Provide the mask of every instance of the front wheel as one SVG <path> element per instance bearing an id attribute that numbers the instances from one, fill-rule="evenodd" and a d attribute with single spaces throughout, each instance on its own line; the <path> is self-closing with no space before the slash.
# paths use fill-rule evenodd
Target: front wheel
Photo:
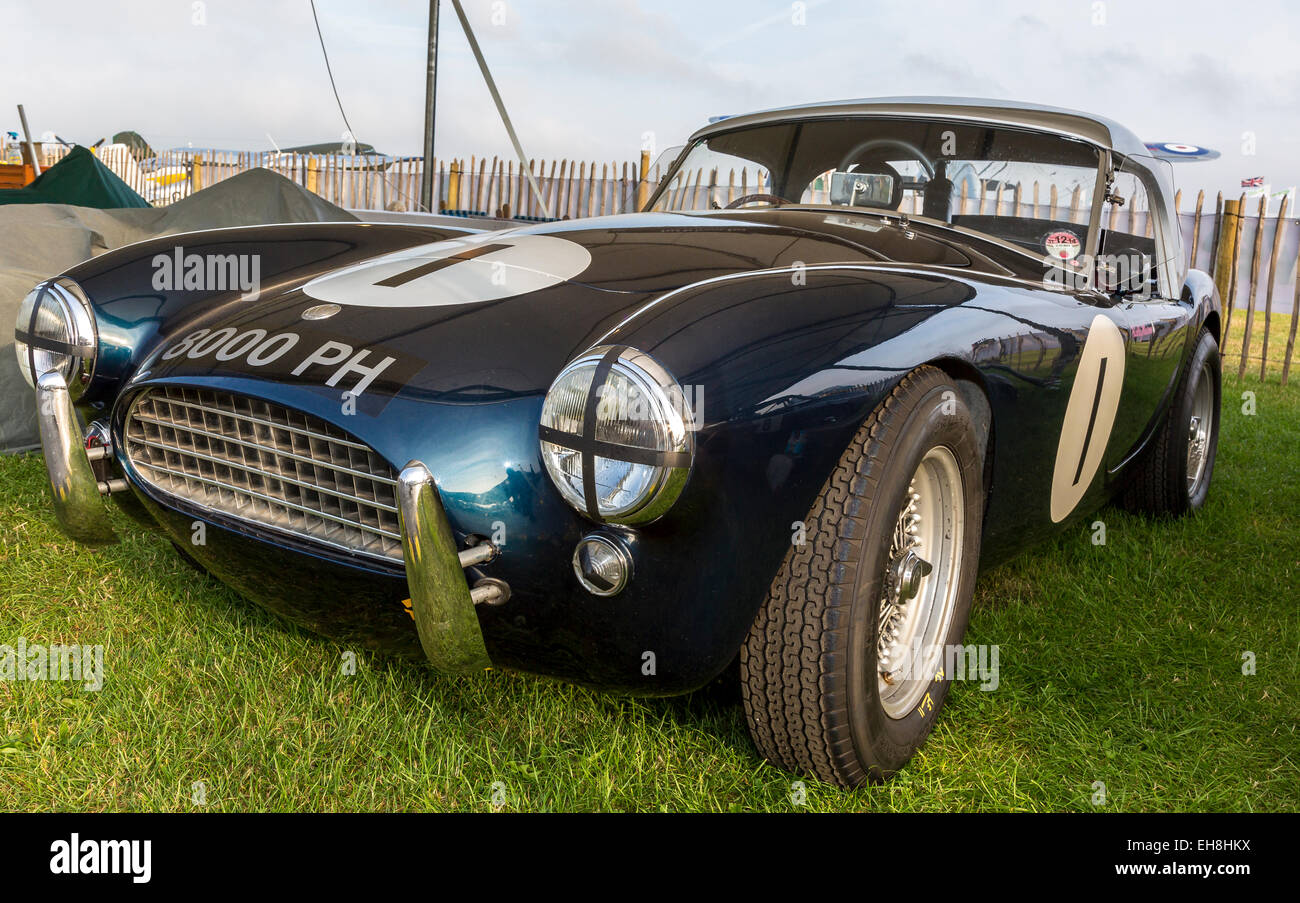
<path id="1" fill-rule="evenodd" d="M 952 681 L 949 650 L 961 641 L 968 621 L 976 574 L 983 509 L 982 458 L 974 422 L 956 384 L 938 369 L 924 366 L 907 375 L 866 420 L 806 517 L 806 543 L 791 547 L 740 652 L 741 687 L 748 724 L 760 753 L 777 765 L 847 787 L 887 779 L 911 758 L 933 727 Z"/>

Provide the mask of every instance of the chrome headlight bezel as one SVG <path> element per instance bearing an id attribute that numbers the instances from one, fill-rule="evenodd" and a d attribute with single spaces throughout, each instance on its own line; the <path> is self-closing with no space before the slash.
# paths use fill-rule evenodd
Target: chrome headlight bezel
<path id="1" fill-rule="evenodd" d="M 567 503 L 595 522 L 628 525 L 644 524 L 663 516 L 677 500 L 685 486 L 693 462 L 695 418 L 685 393 L 671 374 L 649 354 L 627 346 L 597 346 L 572 360 L 554 380 L 543 401 L 539 438 L 542 460 L 551 480 Z M 624 491 L 617 485 L 602 493 L 598 482 L 602 467 L 636 475 L 637 489 L 616 505 L 612 499 Z M 633 424 L 624 432 L 641 433 L 642 441 L 632 445 L 611 440 L 617 424 Z M 605 391 L 613 384 L 636 391 L 627 397 Z M 645 441 L 645 433 L 653 434 L 653 442 Z"/>
<path id="2" fill-rule="evenodd" d="M 75 400 L 82 396 L 93 379 L 98 355 L 98 334 L 92 305 L 82 288 L 70 278 L 63 277 L 38 284 L 22 301 L 15 324 L 15 347 L 20 371 L 33 390 L 40 375 L 55 369 L 63 375 L 71 398 Z M 63 338 L 38 337 L 34 343 L 29 332 L 36 319 L 33 315 L 37 304 L 56 315 L 63 328 Z M 57 355 L 62 357 L 56 365 L 44 368 L 40 373 L 33 372 L 33 345 L 50 356 Z"/>

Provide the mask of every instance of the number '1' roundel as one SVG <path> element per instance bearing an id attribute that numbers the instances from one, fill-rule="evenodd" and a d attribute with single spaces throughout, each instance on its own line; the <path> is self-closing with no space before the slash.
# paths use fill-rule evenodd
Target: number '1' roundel
<path id="1" fill-rule="evenodd" d="M 1120 328 L 1109 318 L 1099 313 L 1092 322 L 1080 360 L 1066 410 L 1056 456 L 1050 500 L 1052 522 L 1060 522 L 1070 514 L 1084 497 L 1102 463 L 1119 404 L 1125 366 L 1125 344 Z"/>

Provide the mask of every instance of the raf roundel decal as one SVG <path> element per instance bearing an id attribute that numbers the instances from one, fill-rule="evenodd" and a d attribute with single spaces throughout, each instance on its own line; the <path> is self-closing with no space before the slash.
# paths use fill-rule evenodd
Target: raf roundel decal
<path id="1" fill-rule="evenodd" d="M 1190 160 L 1213 160 L 1220 158 L 1220 153 L 1212 149 L 1193 144 L 1176 142 L 1153 142 L 1145 145 L 1148 150 L 1158 158 Z"/>
<path id="2" fill-rule="evenodd" d="M 1054 523 L 1064 520 L 1075 508 L 1087 492 L 1101 464 L 1111 433 L 1119 403 L 1125 366 L 1125 343 L 1121 331 L 1111 319 L 1099 313 L 1093 320 L 1082 353 L 1067 406 L 1056 457 L 1050 498 L 1051 518 Z"/>
<path id="3" fill-rule="evenodd" d="M 319 301 L 349 306 L 404 308 L 449 306 L 497 301 L 545 289 L 581 275 L 591 263 L 591 256 L 585 247 L 567 239 L 536 235 L 497 235 L 486 233 L 408 249 L 332 273 L 308 282 L 302 289 L 308 296 Z"/>

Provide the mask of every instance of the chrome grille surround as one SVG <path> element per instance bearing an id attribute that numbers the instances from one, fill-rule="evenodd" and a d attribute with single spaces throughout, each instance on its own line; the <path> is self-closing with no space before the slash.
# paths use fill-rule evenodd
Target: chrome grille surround
<path id="1" fill-rule="evenodd" d="M 402 564 L 403 556 L 396 493 L 396 473 L 377 453 L 342 430 L 314 416 L 273 403 L 221 391 L 175 386 L 156 386 L 145 389 L 131 401 L 124 423 L 125 455 L 142 481 L 159 493 L 229 517 L 324 546 Z"/>

